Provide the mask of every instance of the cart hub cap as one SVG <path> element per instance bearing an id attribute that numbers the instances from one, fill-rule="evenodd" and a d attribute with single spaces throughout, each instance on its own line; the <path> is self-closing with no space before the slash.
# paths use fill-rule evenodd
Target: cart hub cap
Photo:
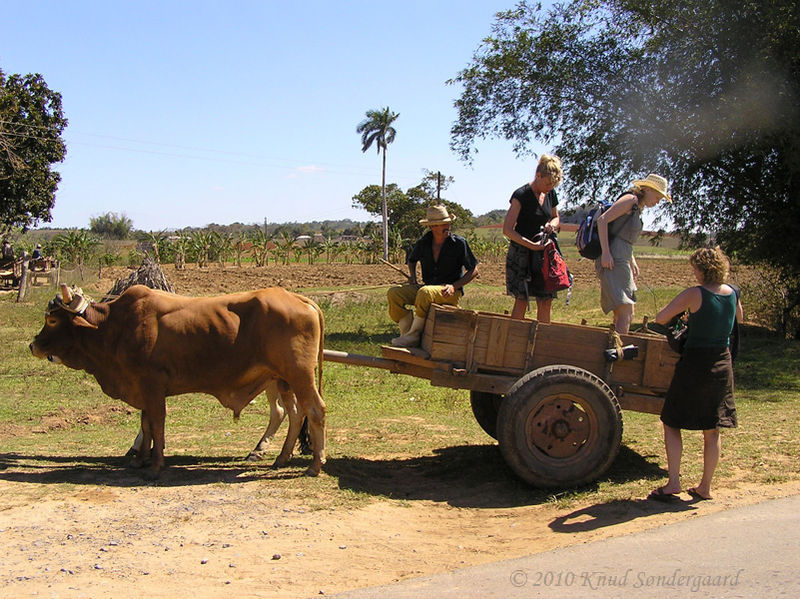
<path id="1" fill-rule="evenodd" d="M 567 458 L 577 454 L 587 441 L 590 435 L 590 426 L 589 419 L 585 411 L 568 395 L 559 395 L 543 402 L 540 408 L 533 415 L 528 421 L 529 432 L 528 437 L 531 448 L 540 451 L 553 458 Z"/>

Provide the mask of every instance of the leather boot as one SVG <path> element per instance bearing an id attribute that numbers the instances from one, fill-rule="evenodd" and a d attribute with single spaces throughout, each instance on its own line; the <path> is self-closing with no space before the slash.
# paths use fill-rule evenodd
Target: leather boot
<path id="1" fill-rule="evenodd" d="M 401 335 L 405 335 L 410 329 L 412 325 L 414 317 L 414 313 L 409 311 L 398 321 L 399 330 Z"/>
<path id="2" fill-rule="evenodd" d="M 425 318 L 414 315 L 412 324 L 409 330 L 405 334 L 391 340 L 391 345 L 397 347 L 414 347 L 419 346 L 420 341 L 420 337 L 424 329 L 425 322 Z"/>

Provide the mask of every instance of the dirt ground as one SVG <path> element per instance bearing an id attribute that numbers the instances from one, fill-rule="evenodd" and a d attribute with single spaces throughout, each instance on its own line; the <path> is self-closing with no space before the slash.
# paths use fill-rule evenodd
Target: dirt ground
<path id="1" fill-rule="evenodd" d="M 402 277 L 388 266 L 335 263 L 313 265 L 293 263 L 289 265 L 271 264 L 264 268 L 257 268 L 246 265 L 240 268 L 229 264 L 222 269 L 216 263 L 205 269 L 199 269 L 191 263 L 183 270 L 177 270 L 171 265 L 164 265 L 165 274 L 177 293 L 192 295 L 211 295 L 270 286 L 280 286 L 294 291 L 312 288 L 330 288 L 353 289 L 402 283 Z M 650 259 L 638 258 L 642 273 L 641 282 L 654 288 L 669 285 L 691 285 L 695 282 L 685 260 Z M 479 268 L 479 283 L 503 287 L 505 283 L 504 261 L 483 262 Z M 597 286 L 593 261 L 581 260 L 568 264 L 572 274 L 582 286 Z M 127 276 L 130 271 L 124 267 L 104 268 L 100 289 L 110 289 L 116 279 Z"/>
<path id="2" fill-rule="evenodd" d="M 715 501 L 664 505 L 637 498 L 563 509 L 555 498 L 547 503 L 511 504 L 493 487 L 469 488 L 451 480 L 432 481 L 400 467 L 376 469 L 381 479 L 374 489 L 410 489 L 409 498 L 395 501 L 376 491 L 362 507 L 320 507 L 317 497 L 303 495 L 316 481 L 301 478 L 302 467 L 276 471 L 260 466 L 255 477 L 249 464 L 216 473 L 201 469 L 197 477 L 178 477 L 167 470 L 158 483 L 143 483 L 137 475 L 102 474 L 102 466 L 64 472 L 51 468 L 14 475 L 14 461 L 6 455 L 0 462 L 0 533 L 3 542 L 0 597 L 193 597 L 200 599 L 229 596 L 291 598 L 318 596 L 496 561 L 638 531 L 733 507 L 800 492 L 800 485 L 748 486 L 715 490 Z M 397 282 L 391 270 L 341 265 L 320 268 L 295 265 L 258 269 L 164 270 L 178 292 L 202 295 L 277 284 L 293 289 L 324 286 L 351 288 Z M 672 277 L 676 284 L 688 284 L 685 262 L 660 261 L 647 272 L 650 277 Z M 483 268 L 482 281 L 503 284 L 500 264 Z M 53 484 L 63 483 L 64 493 L 53 492 Z M 109 281 L 125 272 L 108 272 Z"/>

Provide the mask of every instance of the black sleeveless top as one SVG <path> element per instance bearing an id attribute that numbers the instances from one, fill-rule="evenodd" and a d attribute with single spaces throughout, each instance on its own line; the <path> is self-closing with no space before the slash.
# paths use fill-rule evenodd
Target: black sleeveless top
<path id="1" fill-rule="evenodd" d="M 541 206 L 529 183 L 514 191 L 510 201 L 514 199 L 520 201 L 521 207 L 514 230 L 527 239 L 531 239 L 538 234 L 543 226 L 552 219 L 553 208 L 559 204 L 555 190 L 548 191 Z"/>

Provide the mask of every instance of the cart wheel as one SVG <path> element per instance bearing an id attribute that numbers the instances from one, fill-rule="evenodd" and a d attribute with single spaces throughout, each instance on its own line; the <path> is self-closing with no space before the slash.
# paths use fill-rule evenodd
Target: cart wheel
<path id="1" fill-rule="evenodd" d="M 502 395 L 479 391 L 470 391 L 471 408 L 476 420 L 482 429 L 492 438 L 497 439 L 497 424 L 498 416 L 503 397 Z"/>
<path id="2" fill-rule="evenodd" d="M 497 427 L 500 450 L 506 462 L 520 478 L 533 485 L 543 487 L 576 486 L 593 481 L 606 471 L 618 454 L 622 435 L 622 419 L 620 407 L 612 390 L 597 376 L 580 368 L 562 365 L 556 365 L 538 369 L 523 376 L 505 396 L 500 408 Z"/>

